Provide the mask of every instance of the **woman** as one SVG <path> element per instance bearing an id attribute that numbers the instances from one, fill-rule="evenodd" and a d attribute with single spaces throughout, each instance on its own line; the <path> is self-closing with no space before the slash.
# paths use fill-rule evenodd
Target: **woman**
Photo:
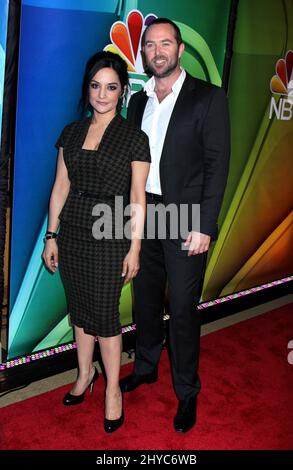
<path id="1" fill-rule="evenodd" d="M 145 209 L 145 185 L 149 169 L 150 156 L 147 136 L 141 131 L 133 128 L 119 113 L 128 85 L 127 65 L 118 55 L 108 52 L 99 52 L 89 60 L 84 78 L 82 102 L 85 109 L 90 111 L 91 116 L 66 126 L 56 144 L 59 149 L 56 178 L 50 200 L 48 224 L 43 257 L 47 267 L 54 273 L 59 265 L 61 278 L 64 285 L 71 321 L 74 326 L 78 357 L 79 370 L 78 377 L 72 389 L 63 399 L 64 405 L 75 405 L 82 402 L 87 388 L 91 390 L 99 374 L 93 365 L 93 352 L 97 336 L 107 379 L 105 394 L 105 411 L 104 428 L 106 432 L 113 432 L 121 426 L 124 420 L 122 397 L 119 385 L 119 376 L 122 346 L 121 327 L 119 319 L 119 300 L 123 284 L 136 276 L 139 268 L 140 236 L 142 232 Z M 115 222 L 122 215 L 115 213 L 115 196 L 123 197 L 124 205 L 130 199 L 131 204 L 139 204 L 143 209 L 143 217 L 132 229 L 132 240 L 127 239 Z M 98 208 L 106 205 L 109 210 L 106 222 L 112 222 L 112 238 L 103 237 L 103 232 L 98 230 L 96 225 L 99 221 L 94 215 Z M 59 220 L 60 230 L 57 238 Z"/>

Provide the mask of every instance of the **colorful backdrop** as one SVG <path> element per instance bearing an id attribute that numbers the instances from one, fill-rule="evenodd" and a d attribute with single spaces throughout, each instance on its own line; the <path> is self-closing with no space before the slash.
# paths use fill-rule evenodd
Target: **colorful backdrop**
<path id="1" fill-rule="evenodd" d="M 23 0 L 21 20 L 16 145 L 14 168 L 10 289 L 9 358 L 58 345 L 72 340 L 72 331 L 67 315 L 64 291 L 58 274 L 52 275 L 45 270 L 41 258 L 49 198 L 55 174 L 56 154 L 54 143 L 64 125 L 78 118 L 77 109 L 85 61 L 95 52 L 104 48 L 118 52 L 128 61 L 132 92 L 139 90 L 146 78 L 143 72 L 139 51 L 140 38 L 144 27 L 153 16 L 168 16 L 180 26 L 186 47 L 181 63 L 191 74 L 221 86 L 224 67 L 231 0 L 225 0 L 127 0 Z M 291 0 L 239 0 L 229 86 L 229 96 L 232 131 L 232 153 L 229 179 L 219 223 L 219 239 L 210 252 L 203 293 L 204 301 L 290 275 L 290 226 L 292 222 L 290 187 L 290 142 L 292 147 L 292 116 L 290 96 L 290 79 L 292 72 L 292 47 L 293 8 Z M 131 284 L 123 288 L 120 310 L 123 325 L 131 323 L 132 305 Z"/>

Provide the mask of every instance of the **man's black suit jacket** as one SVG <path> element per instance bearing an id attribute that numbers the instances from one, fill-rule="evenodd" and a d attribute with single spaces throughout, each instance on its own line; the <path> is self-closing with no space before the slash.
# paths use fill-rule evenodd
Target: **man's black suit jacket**
<path id="1" fill-rule="evenodd" d="M 165 205 L 172 203 L 178 205 L 187 203 L 190 209 L 192 204 L 200 204 L 200 232 L 210 235 L 213 239 L 217 239 L 217 219 L 220 210 L 228 174 L 230 147 L 230 136 L 228 106 L 226 95 L 223 89 L 192 77 L 187 73 L 186 77 L 173 110 L 168 127 L 165 139 L 160 162 L 160 178 L 163 197 Z M 137 127 L 141 127 L 143 115 L 148 98 L 143 90 L 131 96 L 128 109 L 128 120 Z"/>

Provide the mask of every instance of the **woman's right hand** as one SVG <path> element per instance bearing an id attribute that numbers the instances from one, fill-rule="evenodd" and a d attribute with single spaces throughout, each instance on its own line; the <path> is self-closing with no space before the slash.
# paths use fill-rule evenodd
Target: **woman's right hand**
<path id="1" fill-rule="evenodd" d="M 56 241 L 56 239 L 47 239 L 45 243 L 45 247 L 42 256 L 46 266 L 51 272 L 55 273 L 57 269 L 58 265 L 58 247 Z"/>

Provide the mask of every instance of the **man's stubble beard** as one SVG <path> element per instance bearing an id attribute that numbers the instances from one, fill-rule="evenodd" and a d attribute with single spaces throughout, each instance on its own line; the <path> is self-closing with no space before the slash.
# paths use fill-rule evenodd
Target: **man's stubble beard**
<path id="1" fill-rule="evenodd" d="M 147 68 L 146 72 L 150 73 L 152 75 L 157 78 L 164 78 L 170 76 L 175 69 L 176 69 L 179 64 L 179 59 L 177 55 L 177 60 L 174 60 L 174 62 L 171 62 L 165 70 L 161 72 L 158 72 L 152 64 L 152 62 L 148 62 L 146 58 L 146 68 Z"/>

